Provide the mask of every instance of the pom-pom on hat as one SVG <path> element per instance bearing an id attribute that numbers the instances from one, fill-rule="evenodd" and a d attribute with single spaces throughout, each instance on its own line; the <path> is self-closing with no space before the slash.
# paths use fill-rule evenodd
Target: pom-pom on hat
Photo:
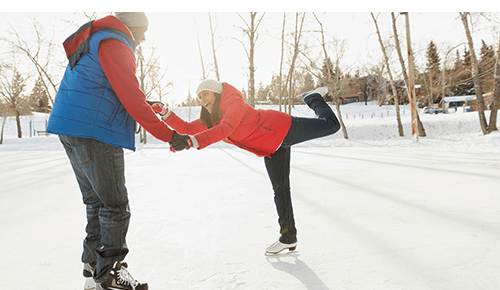
<path id="1" fill-rule="evenodd" d="M 221 82 L 211 79 L 205 79 L 207 80 L 203 80 L 199 85 L 196 91 L 196 96 L 198 96 L 201 91 L 211 91 L 215 93 L 222 94 L 223 90 L 223 85 Z"/>
<path id="2" fill-rule="evenodd" d="M 136 27 L 149 26 L 149 22 L 147 17 L 145 13 L 143 12 L 115 12 L 115 17 L 116 17 L 129 28 L 134 27 Z"/>

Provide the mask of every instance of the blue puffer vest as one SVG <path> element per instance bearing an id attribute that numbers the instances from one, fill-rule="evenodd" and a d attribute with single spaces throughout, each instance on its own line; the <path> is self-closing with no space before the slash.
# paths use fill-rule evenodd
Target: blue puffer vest
<path id="1" fill-rule="evenodd" d="M 135 122 L 121 103 L 103 72 L 98 55 L 99 44 L 103 39 L 113 38 L 125 43 L 132 51 L 133 49 L 128 41 L 132 40 L 118 30 L 108 29 L 95 32 L 90 39 L 88 52 L 83 54 L 73 69 L 69 63 L 55 99 L 53 108 L 48 123 L 47 131 L 54 134 L 94 139 L 113 146 L 125 148 L 135 151 L 135 139 L 134 134 Z"/>

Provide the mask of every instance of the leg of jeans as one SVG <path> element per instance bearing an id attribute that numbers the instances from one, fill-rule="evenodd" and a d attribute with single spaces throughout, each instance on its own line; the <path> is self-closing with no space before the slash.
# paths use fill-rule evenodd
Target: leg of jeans
<path id="1" fill-rule="evenodd" d="M 90 182 L 83 171 L 81 165 L 91 161 L 80 154 L 79 154 L 78 158 L 73 152 L 75 147 L 83 147 L 86 145 L 80 144 L 75 144 L 75 140 L 66 136 L 60 136 L 60 140 L 64 147 L 69 158 L 81 192 L 83 201 L 87 208 L 87 220 L 86 231 L 87 235 L 83 243 L 82 263 L 91 263 L 97 261 L 96 250 L 102 246 L 101 241 L 101 233 L 99 221 L 99 211 L 102 204 L 100 200 L 94 191 Z M 80 150 L 74 150 L 77 151 L 82 151 Z"/>
<path id="2" fill-rule="evenodd" d="M 93 191 L 83 195 L 83 200 L 86 205 L 87 218 L 87 222 L 86 231 L 87 235 L 84 241 L 84 251 L 82 257 L 82 262 L 86 263 L 97 262 L 96 250 L 102 247 L 101 239 L 102 239 L 100 224 L 99 219 L 99 211 L 102 205 L 102 203 Z"/>
<path id="3" fill-rule="evenodd" d="M 317 118 L 310 118 L 292 117 L 292 123 L 289 131 L 283 142 L 284 146 L 289 146 L 313 139 L 330 135 L 336 133 L 340 128 L 340 123 L 331 108 L 318 93 L 306 97 L 305 100 L 309 107 L 315 111 Z"/>
<path id="4" fill-rule="evenodd" d="M 130 215 L 127 190 L 125 186 L 123 149 L 106 144 L 95 140 L 82 138 L 65 137 L 72 145 L 70 154 L 70 159 L 76 175 L 81 176 L 82 172 L 96 195 L 88 195 L 88 191 L 82 192 L 87 208 L 88 221 L 87 228 L 87 234 L 96 239 L 95 225 L 99 223 L 101 238 L 101 247 L 96 249 L 97 263 L 94 278 L 97 283 L 105 280 L 114 262 L 123 260 L 128 251 L 125 239 L 129 225 Z M 80 188 L 86 188 L 85 184 L 80 181 L 84 178 L 79 178 Z"/>
<path id="5" fill-rule="evenodd" d="M 290 188 L 290 161 L 291 151 L 289 147 L 282 147 L 270 156 L 273 158 L 265 157 L 265 165 L 274 190 L 274 199 L 279 218 L 278 220 L 280 227 L 280 234 L 281 232 L 280 242 L 289 244 L 297 241 L 297 232 L 294 219 L 293 212 Z"/>
<path id="6" fill-rule="evenodd" d="M 94 183 L 94 189 L 102 203 L 99 213 L 99 220 L 101 227 L 102 239 L 101 237 L 102 247 L 97 250 L 97 265 L 94 276 L 94 279 L 99 283 L 104 281 L 108 275 L 114 262 L 123 260 L 128 252 L 128 248 L 126 242 L 126 236 L 129 226 L 130 214 L 127 190 L 125 186 L 124 165 L 124 158 L 123 149 L 105 144 L 94 140 L 93 153 L 92 171 Z"/>

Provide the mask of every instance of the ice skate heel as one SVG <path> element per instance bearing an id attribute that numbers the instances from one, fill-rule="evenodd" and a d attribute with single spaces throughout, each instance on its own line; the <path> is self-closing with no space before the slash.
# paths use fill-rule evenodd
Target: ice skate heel
<path id="1" fill-rule="evenodd" d="M 85 279 L 84 288 L 84 290 L 94 290 L 96 289 L 96 285 L 94 280 L 93 278 L 93 274 L 95 270 L 96 264 L 96 262 L 91 262 L 93 263 L 85 263 L 84 266 L 83 271 L 83 275 Z"/>
<path id="2" fill-rule="evenodd" d="M 86 279 L 85 277 L 84 290 L 95 290 L 96 288 L 96 284 L 92 277 L 87 277 Z"/>
<path id="3" fill-rule="evenodd" d="M 297 246 L 297 242 L 290 244 L 285 244 L 281 242 L 278 239 L 278 241 L 274 243 L 266 249 L 266 254 L 271 254 L 271 255 L 280 253 L 281 252 L 287 249 L 290 251 L 295 251 Z"/>

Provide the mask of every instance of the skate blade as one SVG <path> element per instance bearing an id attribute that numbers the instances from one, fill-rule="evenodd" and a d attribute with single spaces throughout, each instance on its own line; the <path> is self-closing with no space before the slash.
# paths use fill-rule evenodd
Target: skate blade
<path id="1" fill-rule="evenodd" d="M 270 252 L 265 252 L 265 255 L 268 256 L 276 256 L 287 255 L 291 254 L 298 253 L 298 251 L 296 251 L 296 246 L 291 248 L 286 248 L 282 250 L 279 252 L 274 253 Z"/>
<path id="2" fill-rule="evenodd" d="M 90 277 L 91 278 L 85 278 L 84 289 L 85 290 L 94 290 L 96 289 L 96 285 L 94 279 Z"/>

